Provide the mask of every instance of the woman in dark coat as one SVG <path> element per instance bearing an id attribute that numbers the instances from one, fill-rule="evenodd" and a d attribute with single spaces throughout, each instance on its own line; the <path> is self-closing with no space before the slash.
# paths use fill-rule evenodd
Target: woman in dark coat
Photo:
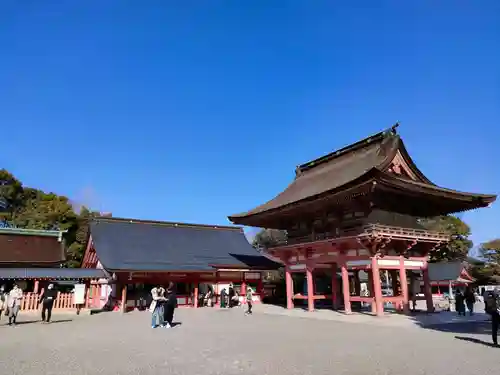
<path id="1" fill-rule="evenodd" d="M 166 296 L 166 301 L 164 307 L 164 314 L 166 324 L 165 327 L 167 328 L 171 328 L 173 323 L 174 311 L 177 306 L 177 298 L 175 292 L 175 286 L 173 282 L 170 282 L 167 289 Z"/>
<path id="2" fill-rule="evenodd" d="M 466 306 L 467 304 L 467 308 L 471 316 L 473 315 L 474 311 L 474 304 L 476 301 L 476 297 L 472 289 L 468 286 L 467 287 L 464 295 Z"/>
<path id="3" fill-rule="evenodd" d="M 458 315 L 464 315 L 465 317 L 465 299 L 461 291 L 459 290 L 457 290 L 455 296 L 456 311 L 458 312 Z"/>

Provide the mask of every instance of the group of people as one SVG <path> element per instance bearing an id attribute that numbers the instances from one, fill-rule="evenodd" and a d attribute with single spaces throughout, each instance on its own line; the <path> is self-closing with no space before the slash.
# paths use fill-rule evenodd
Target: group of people
<path id="1" fill-rule="evenodd" d="M 239 305 L 239 297 L 238 293 L 234 290 L 234 286 L 231 282 L 228 289 L 228 293 L 224 287 L 220 294 L 221 301 L 220 302 L 220 306 L 224 309 L 226 307 L 231 308 Z M 249 285 L 244 292 L 245 292 L 245 299 L 247 307 L 246 314 L 250 315 L 252 314 L 253 298 L 253 290 Z"/>
<path id="2" fill-rule="evenodd" d="M 177 306 L 177 298 L 175 292 L 175 285 L 171 281 L 166 289 L 159 285 L 155 287 L 151 290 L 152 297 L 152 301 L 149 309 L 152 314 L 152 328 L 162 327 L 165 328 L 171 328 L 173 324 L 174 311 Z"/>
<path id="3" fill-rule="evenodd" d="M 23 290 L 16 284 L 14 284 L 11 290 L 7 292 L 5 285 L 0 286 L 0 321 L 3 315 L 8 317 L 8 325 L 15 326 L 17 321 L 17 317 L 20 309 L 23 296 Z M 54 284 L 49 284 L 46 290 L 42 292 L 39 299 L 39 303 L 41 306 L 41 312 L 42 322 L 49 323 L 51 318 L 52 310 L 54 302 L 57 297 L 57 292 L 54 288 Z"/>
<path id="4" fill-rule="evenodd" d="M 468 287 L 463 292 L 458 288 L 455 294 L 455 307 L 458 315 L 466 316 L 466 307 L 472 317 L 474 310 L 474 305 L 477 299 L 477 297 L 472 288 Z"/>

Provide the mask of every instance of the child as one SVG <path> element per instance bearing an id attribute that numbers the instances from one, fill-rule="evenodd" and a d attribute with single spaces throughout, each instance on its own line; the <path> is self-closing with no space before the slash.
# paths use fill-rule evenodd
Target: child
<path id="1" fill-rule="evenodd" d="M 247 315 L 251 315 L 252 313 L 252 298 L 253 292 L 251 287 L 250 286 L 247 288 L 246 295 L 247 310 L 246 313 Z"/>

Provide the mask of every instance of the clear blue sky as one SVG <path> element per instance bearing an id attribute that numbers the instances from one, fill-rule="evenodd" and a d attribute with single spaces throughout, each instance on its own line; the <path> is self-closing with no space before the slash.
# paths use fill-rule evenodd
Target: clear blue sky
<path id="1" fill-rule="evenodd" d="M 61 193 L 101 210 L 110 211 L 117 216 L 206 223 L 227 223 L 226 215 L 249 209 L 273 197 L 292 180 L 295 166 L 401 121 L 400 131 L 410 152 L 421 169 L 437 184 L 465 191 L 499 193 L 500 185 L 498 148 L 500 137 L 500 1 L 359 1 L 354 5 L 335 5 L 336 1 L 64 1 L 10 1 L 2 3 L 0 18 L 0 120 L 3 132 L 0 165 L 10 170 L 27 185 Z M 500 202 L 490 208 L 463 215 L 472 228 L 476 243 L 499 235 Z"/>

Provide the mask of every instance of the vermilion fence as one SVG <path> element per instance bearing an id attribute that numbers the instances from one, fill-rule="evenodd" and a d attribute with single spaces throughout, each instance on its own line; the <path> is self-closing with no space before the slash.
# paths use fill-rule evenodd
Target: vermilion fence
<path id="1" fill-rule="evenodd" d="M 29 311 L 38 310 L 40 307 L 39 301 L 40 297 L 40 293 L 27 292 L 29 293 L 24 293 L 21 302 L 20 311 Z M 54 302 L 54 309 L 76 309 L 76 306 L 73 301 L 73 293 L 58 293 L 55 301 Z M 86 302 L 84 307 L 89 307 L 89 298 L 87 297 Z"/>

